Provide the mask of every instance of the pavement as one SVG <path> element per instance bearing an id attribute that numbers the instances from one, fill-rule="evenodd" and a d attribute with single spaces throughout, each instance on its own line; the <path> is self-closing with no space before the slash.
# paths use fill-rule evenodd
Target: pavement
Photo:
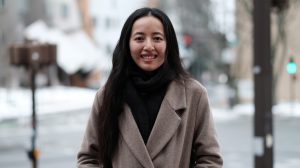
<path id="1" fill-rule="evenodd" d="M 224 159 L 224 168 L 254 168 L 254 127 L 253 125 L 254 121 L 252 116 L 241 116 L 232 120 L 228 121 L 216 121 L 216 127 L 221 147 L 221 149 Z M 274 117 L 273 120 L 274 128 L 273 126 L 274 136 L 274 168 L 299 168 L 300 162 L 300 147 L 299 143 L 300 137 L 299 131 L 300 125 L 300 118 L 284 117 Z"/>
<path id="2" fill-rule="evenodd" d="M 67 168 L 76 167 L 76 154 L 80 145 L 88 116 L 89 110 L 80 110 L 66 113 L 60 113 L 44 115 L 39 117 L 38 137 L 37 144 L 41 154 L 38 165 L 39 168 Z M 230 118 L 227 120 L 215 120 L 217 132 L 221 147 L 221 151 L 224 158 L 224 168 L 253 168 L 254 163 L 253 144 L 253 120 L 251 115 L 241 115 L 241 116 Z M 30 138 L 31 134 L 30 125 L 30 121 L 27 117 L 23 118 L 10 120 L 0 122 L 0 168 L 28 168 L 32 167 L 30 162 L 27 157 L 26 152 L 30 147 Z M 274 168 L 299 168 L 300 162 L 300 144 L 299 146 L 300 137 L 299 130 L 300 126 L 300 118 L 286 117 L 274 117 L 274 141 L 275 145 L 274 150 Z M 227 115 L 231 115 L 229 110 Z"/>
<path id="3" fill-rule="evenodd" d="M 40 157 L 38 161 L 38 168 L 70 168 L 76 167 L 76 155 L 80 145 L 87 120 L 88 116 L 89 110 L 83 111 L 76 111 L 65 113 L 39 116 L 37 147 L 40 151 Z M 31 134 L 30 120 L 27 118 L 21 118 L 21 119 L 2 122 L 0 124 L 0 168 L 28 168 L 32 167 L 31 163 L 27 157 L 26 152 L 31 146 L 30 140 Z"/>

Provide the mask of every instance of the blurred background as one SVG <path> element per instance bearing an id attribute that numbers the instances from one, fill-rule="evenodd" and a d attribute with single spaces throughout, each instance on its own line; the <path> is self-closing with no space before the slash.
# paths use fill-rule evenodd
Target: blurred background
<path id="1" fill-rule="evenodd" d="M 127 1 L 120 0 L 0 0 L 0 168 L 22 168 L 33 167 L 28 154 L 32 146 L 32 137 L 34 137 L 39 168 L 57 168 L 76 167 L 76 155 L 81 142 L 94 96 L 97 90 L 103 86 L 110 72 L 112 53 L 119 37 L 121 30 L 126 18 L 137 8 L 145 6 L 160 8 L 168 14 L 176 30 L 182 60 L 186 69 L 207 88 L 224 159 L 224 168 L 254 168 L 254 156 L 257 151 L 254 136 L 254 110 L 253 43 L 254 39 L 253 30 L 253 2 L 249 0 L 134 0 Z M 300 23 L 299 16 L 300 0 L 270 0 L 271 12 L 270 32 L 271 36 L 271 63 L 273 68 L 272 99 L 272 106 L 274 138 L 274 168 L 299 168 L 300 162 L 300 136 L 299 132 L 300 124 L 300 90 L 297 69 L 300 59 L 300 34 L 298 30 Z M 40 59 L 40 64 L 34 61 L 35 52 L 44 60 Z M 36 111 L 36 126 L 33 130 L 33 111 Z"/>

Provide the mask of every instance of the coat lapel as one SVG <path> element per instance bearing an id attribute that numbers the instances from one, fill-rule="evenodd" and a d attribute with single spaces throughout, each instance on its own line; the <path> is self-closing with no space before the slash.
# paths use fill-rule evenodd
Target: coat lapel
<path id="1" fill-rule="evenodd" d="M 152 130 L 146 146 L 147 146 L 148 151 L 151 158 L 152 159 L 160 152 L 169 141 L 176 132 L 179 125 L 180 125 L 181 119 L 179 115 L 177 114 L 177 110 L 186 108 L 186 100 L 185 89 L 183 84 L 177 81 L 173 81 L 170 85 L 165 97 L 163 101 L 155 123 Z"/>
<path id="2" fill-rule="evenodd" d="M 125 142 L 128 146 L 133 154 L 143 167 L 150 167 L 154 168 L 154 166 L 148 152 L 141 135 L 139 132 L 138 128 L 130 110 L 128 106 L 126 104 L 124 112 L 120 115 L 119 123 L 120 131 L 120 132 Z"/>

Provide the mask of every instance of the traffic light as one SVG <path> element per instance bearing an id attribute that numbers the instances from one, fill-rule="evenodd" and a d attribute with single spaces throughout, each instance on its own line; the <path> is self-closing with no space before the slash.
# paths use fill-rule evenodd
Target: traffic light
<path id="1" fill-rule="evenodd" d="M 182 38 L 183 43 L 186 48 L 189 48 L 191 45 L 193 41 L 193 39 L 191 35 L 187 33 L 185 33 Z"/>
<path id="2" fill-rule="evenodd" d="M 290 58 L 290 59 L 287 65 L 287 70 L 288 74 L 292 75 L 296 74 L 297 70 L 297 66 L 296 63 L 295 63 L 293 58 Z"/>
<path id="3" fill-rule="evenodd" d="M 271 0 L 271 3 L 272 7 L 276 8 L 280 11 L 287 8 L 289 5 L 289 0 Z"/>

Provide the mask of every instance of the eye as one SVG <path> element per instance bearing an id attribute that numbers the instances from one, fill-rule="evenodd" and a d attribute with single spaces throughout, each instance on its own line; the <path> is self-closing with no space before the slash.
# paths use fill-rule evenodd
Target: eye
<path id="1" fill-rule="evenodd" d="M 140 42 L 144 40 L 144 37 L 142 36 L 137 36 L 133 38 L 135 39 L 133 40 Z"/>
<path id="2" fill-rule="evenodd" d="M 159 36 L 154 36 L 153 39 L 155 42 L 159 42 L 164 40 L 163 37 Z"/>

